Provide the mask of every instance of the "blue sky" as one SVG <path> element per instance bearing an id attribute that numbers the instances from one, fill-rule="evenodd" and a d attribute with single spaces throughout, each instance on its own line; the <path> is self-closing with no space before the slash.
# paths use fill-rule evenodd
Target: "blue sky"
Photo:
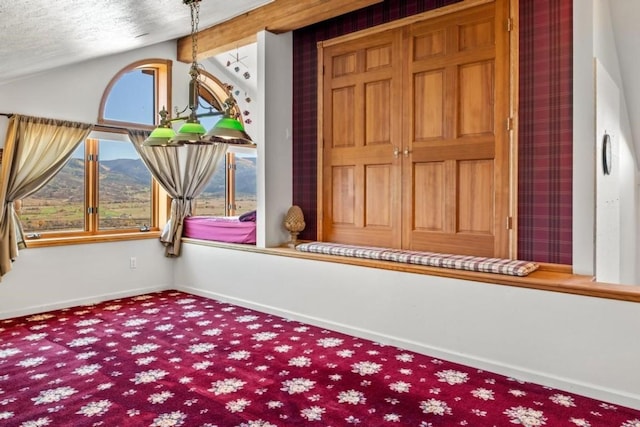
<path id="1" fill-rule="evenodd" d="M 112 87 L 105 105 L 105 118 L 113 120 L 153 125 L 155 120 L 153 100 L 154 90 L 154 75 L 135 70 L 123 75 Z M 128 159 L 140 157 L 130 142 L 117 140 L 113 141 L 101 140 L 106 142 L 100 144 L 100 160 Z M 83 157 L 82 146 L 74 153 L 74 157 Z"/>
<path id="2" fill-rule="evenodd" d="M 111 90 L 105 106 L 105 118 L 115 120 L 152 125 L 155 123 L 154 111 L 154 76 L 141 70 L 134 70 L 123 75 L 115 84 Z"/>

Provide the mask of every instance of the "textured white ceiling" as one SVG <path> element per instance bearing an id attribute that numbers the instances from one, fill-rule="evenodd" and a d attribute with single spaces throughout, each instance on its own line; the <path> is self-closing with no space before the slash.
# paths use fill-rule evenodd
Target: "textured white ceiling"
<path id="1" fill-rule="evenodd" d="M 188 35 L 191 29 L 190 8 L 180 0 L 64 0 L 0 0 L 0 84 L 12 79 L 56 67 L 129 50 Z M 272 0 L 201 0 L 200 5 L 200 17 L 199 28 L 204 29 L 267 3 Z"/>

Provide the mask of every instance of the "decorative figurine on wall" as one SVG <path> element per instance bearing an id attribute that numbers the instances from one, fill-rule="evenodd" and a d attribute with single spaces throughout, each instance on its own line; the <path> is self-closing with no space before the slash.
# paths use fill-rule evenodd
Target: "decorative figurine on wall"
<path id="1" fill-rule="evenodd" d="M 243 61 L 243 60 L 248 58 L 248 56 L 241 56 L 238 47 L 235 54 L 229 54 L 232 59 L 226 61 L 226 66 L 233 69 L 236 73 L 242 73 L 242 76 L 247 80 L 251 78 L 251 74 L 248 70 L 248 67 Z M 244 123 L 249 124 L 252 122 L 251 118 L 249 117 L 250 111 L 246 109 L 243 112 L 244 117 L 243 119 Z M 251 99 L 245 91 L 245 102 L 250 104 Z M 241 93 L 240 89 L 235 89 L 234 95 L 239 98 Z M 247 71 L 242 72 L 243 68 L 247 70 Z"/>
<path id="2" fill-rule="evenodd" d="M 240 56 L 238 48 L 234 56 L 230 54 L 233 60 L 228 60 L 226 64 L 228 68 L 234 65 L 233 69 L 238 74 L 241 70 L 241 64 L 244 68 L 248 68 L 246 64 L 241 62 L 249 56 Z M 250 71 L 246 71 L 242 74 L 245 79 L 249 79 L 252 75 L 248 72 Z"/>

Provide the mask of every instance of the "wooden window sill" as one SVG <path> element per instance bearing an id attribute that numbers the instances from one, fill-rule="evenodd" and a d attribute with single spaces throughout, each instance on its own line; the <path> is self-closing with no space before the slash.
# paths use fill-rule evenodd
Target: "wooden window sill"
<path id="1" fill-rule="evenodd" d="M 519 287 L 602 298 L 634 302 L 640 302 L 640 286 L 612 284 L 595 282 L 591 276 L 572 274 L 569 266 L 561 266 L 550 264 L 541 264 L 539 269 L 524 277 L 511 276 L 499 274 L 484 273 L 444 268 L 429 267 L 386 261 L 371 260 L 341 256 L 317 254 L 301 252 L 289 247 L 259 248 L 253 245 L 233 244 L 200 240 L 187 238 L 183 238 L 183 242 L 193 244 L 236 250 L 307 259 L 323 262 L 330 262 L 390 270 L 411 273 L 445 277 L 493 284 Z"/>
<path id="2" fill-rule="evenodd" d="M 56 237 L 33 239 L 26 239 L 26 248 L 35 248 L 55 246 L 60 246 L 80 244 L 97 243 L 110 242 L 159 238 L 161 232 L 157 231 L 150 231 L 146 232 L 120 233 L 98 235 L 82 236 Z"/>

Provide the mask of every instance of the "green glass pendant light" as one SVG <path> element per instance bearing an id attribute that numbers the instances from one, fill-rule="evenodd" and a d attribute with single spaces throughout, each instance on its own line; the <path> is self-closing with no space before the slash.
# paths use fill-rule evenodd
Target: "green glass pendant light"
<path id="1" fill-rule="evenodd" d="M 197 62 L 197 39 L 199 15 L 199 0 L 183 0 L 183 4 L 189 5 L 191 12 L 192 64 L 189 73 L 191 77 L 189 84 L 189 104 L 182 112 L 190 109 L 190 115 L 181 117 L 170 118 L 168 113 L 164 108 L 159 113 L 161 120 L 159 125 L 142 144 L 146 146 L 154 147 L 173 146 L 181 146 L 185 144 L 211 144 L 215 143 L 238 144 L 253 144 L 252 140 L 245 131 L 242 123 L 233 112 L 236 106 L 236 101 L 230 93 L 224 104 L 225 108 L 224 116 L 208 133 L 199 120 L 196 111 L 198 107 L 200 68 Z M 171 124 L 178 121 L 185 121 L 176 135 Z"/>

